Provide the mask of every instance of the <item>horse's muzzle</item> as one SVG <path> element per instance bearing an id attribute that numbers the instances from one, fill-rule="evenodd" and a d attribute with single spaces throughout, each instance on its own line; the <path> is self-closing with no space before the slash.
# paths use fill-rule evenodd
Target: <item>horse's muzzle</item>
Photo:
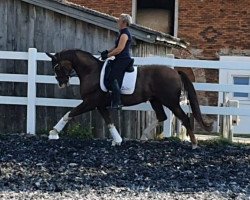
<path id="1" fill-rule="evenodd" d="M 58 87 L 61 89 L 67 87 L 71 86 L 70 85 L 69 79 L 68 78 L 67 82 L 62 81 L 64 82 L 62 82 L 58 81 Z"/>
<path id="2" fill-rule="evenodd" d="M 62 84 L 58 84 L 58 86 L 61 90 L 62 89 L 66 87 L 68 85 L 64 83 Z"/>
<path id="3" fill-rule="evenodd" d="M 68 82 L 66 83 L 58 84 L 58 86 L 61 90 L 62 89 L 66 87 L 69 87 L 70 85 L 70 83 Z"/>

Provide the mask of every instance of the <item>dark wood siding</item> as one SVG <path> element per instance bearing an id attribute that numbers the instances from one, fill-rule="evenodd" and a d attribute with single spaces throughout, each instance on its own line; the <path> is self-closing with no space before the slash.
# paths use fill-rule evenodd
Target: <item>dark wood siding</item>
<path id="1" fill-rule="evenodd" d="M 94 54 L 98 54 L 98 50 L 103 50 L 112 47 L 116 38 L 117 33 L 61 14 L 17 0 L 0 0 L 0 50 L 17 51 L 26 51 L 31 47 L 37 48 L 39 52 L 57 52 L 64 49 L 77 48 L 90 52 Z M 139 138 L 143 129 L 154 119 L 154 115 L 150 112 L 121 111 L 116 121 L 123 136 L 130 138 Z M 1 132 L 25 132 L 26 128 L 26 106 L 12 106 L 0 105 L 0 126 Z M 55 124 L 70 108 L 37 107 L 37 132 L 46 131 L 52 128 Z M 50 97 L 79 98 L 78 86 L 71 87 L 60 91 L 55 85 L 45 84 L 37 84 L 37 96 L 42 97 Z M 107 130 L 99 114 L 95 110 L 76 118 L 74 121 L 79 121 L 85 126 L 94 127 L 95 136 L 103 138 L 107 135 Z M 147 43 L 137 40 L 132 50 L 134 56 L 145 56 L 150 54 L 165 55 L 170 51 L 167 47 Z M 0 73 L 27 73 L 27 61 L 14 61 L 0 60 Z M 1 95 L 15 96 L 14 95 L 26 96 L 27 90 L 27 84 L 23 83 L 0 83 L 0 89 Z M 50 63 L 46 62 L 38 62 L 38 74 L 52 74 Z"/>

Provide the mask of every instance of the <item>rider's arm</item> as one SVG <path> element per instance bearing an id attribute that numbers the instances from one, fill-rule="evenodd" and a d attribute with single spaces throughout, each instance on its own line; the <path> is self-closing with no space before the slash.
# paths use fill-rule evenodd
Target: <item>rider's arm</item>
<path id="1" fill-rule="evenodd" d="M 119 40 L 118 46 L 110 52 L 108 53 L 108 57 L 114 56 L 120 53 L 125 47 L 126 43 L 128 39 L 128 38 L 127 34 L 122 34 Z"/>
<path id="2" fill-rule="evenodd" d="M 112 52 L 116 47 L 112 47 L 112 48 L 108 50 L 108 53 Z"/>

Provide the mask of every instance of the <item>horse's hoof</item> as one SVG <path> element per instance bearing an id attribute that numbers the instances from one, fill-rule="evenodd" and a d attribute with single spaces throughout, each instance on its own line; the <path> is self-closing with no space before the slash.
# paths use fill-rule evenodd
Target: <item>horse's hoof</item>
<path id="1" fill-rule="evenodd" d="M 196 144 L 192 144 L 192 148 L 193 150 L 198 148 L 198 145 Z"/>
<path id="2" fill-rule="evenodd" d="M 120 146 L 121 144 L 121 142 L 112 141 L 112 145 L 110 146 Z"/>
<path id="3" fill-rule="evenodd" d="M 48 136 L 49 140 L 58 140 L 59 139 L 59 135 L 57 131 L 53 129 L 53 131 L 52 129 L 49 133 L 49 138 Z"/>

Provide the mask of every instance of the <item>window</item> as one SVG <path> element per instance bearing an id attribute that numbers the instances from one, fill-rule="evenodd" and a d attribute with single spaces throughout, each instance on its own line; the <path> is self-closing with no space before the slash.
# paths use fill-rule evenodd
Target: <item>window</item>
<path id="1" fill-rule="evenodd" d="M 236 76 L 234 77 L 233 78 L 233 83 L 236 85 L 250 85 L 249 82 L 250 84 L 250 77 Z M 239 97 L 243 98 L 241 97 L 245 98 L 249 98 L 249 94 L 247 93 L 245 93 L 235 92 L 233 96 L 235 97 Z"/>
<path id="2" fill-rule="evenodd" d="M 163 32 L 172 35 L 177 36 L 177 13 L 178 5 L 178 0 L 153 0 L 155 1 L 149 0 L 133 0 L 133 9 L 132 16 L 135 23 L 140 24 L 146 27 L 148 27 L 154 30 Z"/>

